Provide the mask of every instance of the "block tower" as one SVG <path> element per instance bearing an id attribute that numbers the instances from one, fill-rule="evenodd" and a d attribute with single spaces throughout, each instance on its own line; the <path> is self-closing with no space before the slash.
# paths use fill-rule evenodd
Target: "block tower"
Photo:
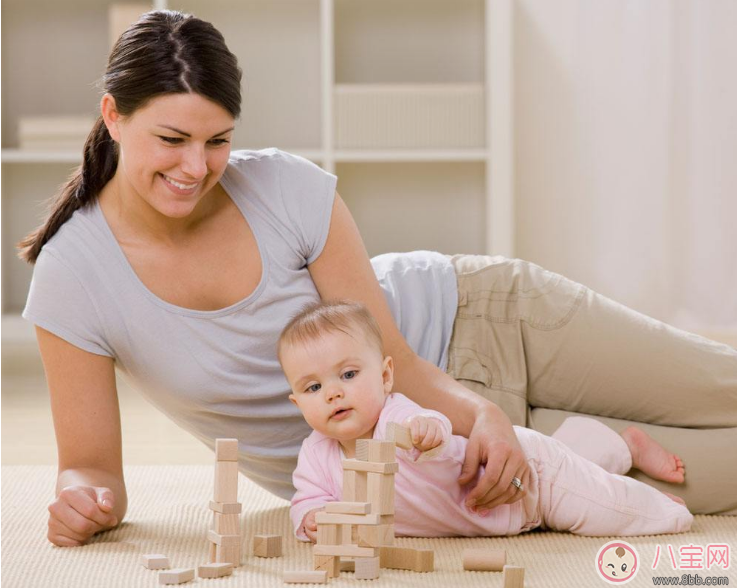
<path id="1" fill-rule="evenodd" d="M 328 503 L 324 512 L 317 512 L 316 517 L 318 531 L 317 544 L 313 547 L 314 569 L 326 571 L 329 578 L 339 576 L 341 557 L 354 560 L 356 579 L 374 579 L 379 577 L 380 567 L 428 571 L 433 569 L 434 551 L 394 547 L 394 477 L 399 468 L 395 455 L 397 445 L 407 448 L 412 447 L 408 429 L 392 423 L 387 428 L 388 441 L 365 439 L 356 441 L 356 458 L 343 460 L 343 493 L 341 502 Z"/>
<path id="2" fill-rule="evenodd" d="M 212 529 L 208 531 L 209 553 L 208 562 L 213 563 L 230 563 L 236 567 L 240 566 L 242 550 L 241 540 L 240 517 L 242 506 L 237 500 L 238 480 L 238 439 L 216 439 L 215 456 L 214 496 L 209 506 L 213 513 L 213 524 Z"/>

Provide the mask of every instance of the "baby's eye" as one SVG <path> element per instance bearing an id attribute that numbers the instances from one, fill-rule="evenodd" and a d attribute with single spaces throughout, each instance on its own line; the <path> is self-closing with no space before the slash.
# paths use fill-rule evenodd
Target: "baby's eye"
<path id="1" fill-rule="evenodd" d="M 315 384 L 313 384 L 306 389 L 305 391 L 308 392 L 316 392 L 320 390 L 321 388 L 321 384 L 317 383 Z"/>
<path id="2" fill-rule="evenodd" d="M 343 374 L 343 378 L 348 379 L 352 379 L 356 376 L 358 371 L 356 370 L 349 370 Z"/>

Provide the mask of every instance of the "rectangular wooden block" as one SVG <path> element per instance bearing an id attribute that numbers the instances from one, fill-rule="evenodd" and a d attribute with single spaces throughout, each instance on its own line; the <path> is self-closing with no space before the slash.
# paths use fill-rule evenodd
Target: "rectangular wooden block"
<path id="1" fill-rule="evenodd" d="M 349 556 L 354 557 L 375 557 L 379 555 L 378 549 L 367 547 L 361 547 L 354 545 L 322 545 L 318 544 L 313 547 L 313 555 Z"/>
<path id="2" fill-rule="evenodd" d="M 214 561 L 218 563 L 229 563 L 236 567 L 241 566 L 241 556 L 242 552 L 240 544 L 236 546 L 226 546 L 213 544 L 215 547 L 215 557 Z"/>
<path id="3" fill-rule="evenodd" d="M 283 583 L 327 583 L 327 572 L 324 570 L 316 570 L 312 571 L 285 571 L 283 575 Z"/>
<path id="4" fill-rule="evenodd" d="M 314 570 L 322 570 L 326 571 L 328 577 L 337 577 L 340 573 L 340 557 L 334 556 L 314 555 Z"/>
<path id="5" fill-rule="evenodd" d="M 371 511 L 371 503 L 367 502 L 344 502 L 328 502 L 325 507 L 325 512 L 343 514 L 369 514 Z"/>
<path id="6" fill-rule="evenodd" d="M 356 459 L 363 461 L 374 462 L 396 462 L 396 448 L 394 442 L 369 439 L 358 439 L 356 442 Z"/>
<path id="7" fill-rule="evenodd" d="M 348 525 L 340 525 L 340 539 L 339 543 L 343 545 L 354 545 L 355 543 L 353 533 L 355 526 L 350 524 Z"/>
<path id="8" fill-rule="evenodd" d="M 214 501 L 222 503 L 232 503 L 237 502 L 238 478 L 238 462 L 230 461 L 219 461 L 215 463 Z"/>
<path id="9" fill-rule="evenodd" d="M 213 525 L 213 529 L 216 533 L 224 535 L 240 535 L 241 530 L 240 527 L 240 514 L 225 514 L 214 512 Z"/>
<path id="10" fill-rule="evenodd" d="M 375 525 L 371 526 L 357 525 L 357 542 L 359 546 L 368 547 L 377 547 L 394 544 L 394 524 L 388 524 L 384 525 Z"/>
<path id="11" fill-rule="evenodd" d="M 236 535 L 227 535 L 219 534 L 209 529 L 208 534 L 208 540 L 213 543 L 219 546 L 228 547 L 232 547 L 236 546 L 240 547 L 241 543 L 241 538 L 240 534 Z"/>
<path id="12" fill-rule="evenodd" d="M 389 422 L 386 427 L 385 434 L 386 441 L 393 441 L 397 447 L 404 449 L 412 449 L 413 445 L 411 437 L 411 432 L 409 428 L 394 422 Z"/>
<path id="13" fill-rule="evenodd" d="M 208 542 L 209 547 L 208 550 L 208 563 L 218 563 L 217 554 L 217 550 L 218 546 L 214 543 Z"/>
<path id="14" fill-rule="evenodd" d="M 503 568 L 503 584 L 504 588 L 524 588 L 524 574 L 525 570 L 524 567 L 505 565 Z"/>
<path id="15" fill-rule="evenodd" d="M 354 459 L 349 459 L 347 460 L 342 460 L 342 464 L 343 470 L 351 470 L 365 472 L 373 472 L 383 474 L 393 474 L 399 471 L 399 464 L 396 462 L 385 463 L 362 461 Z"/>
<path id="16" fill-rule="evenodd" d="M 415 552 L 415 559 L 413 571 L 418 572 L 430 572 L 434 570 L 434 551 L 429 549 L 417 549 Z"/>
<path id="17" fill-rule="evenodd" d="M 317 544 L 335 544 L 339 543 L 338 535 L 339 529 L 339 525 L 322 523 L 317 525 Z"/>
<path id="18" fill-rule="evenodd" d="M 199 578 L 215 578 L 227 576 L 233 574 L 233 564 L 229 563 L 209 563 L 198 566 L 197 570 Z"/>
<path id="19" fill-rule="evenodd" d="M 216 439 L 215 446 L 215 455 L 217 461 L 238 461 L 238 439 L 228 439 L 222 438 L 220 439 Z"/>
<path id="20" fill-rule="evenodd" d="M 372 505 L 372 513 L 383 515 L 387 515 L 394 514 L 395 479 L 393 474 L 388 475 L 369 472 L 367 475 L 367 499 Z"/>
<path id="21" fill-rule="evenodd" d="M 256 535 L 253 539 L 253 555 L 260 557 L 280 557 L 282 554 L 282 535 Z"/>
<path id="22" fill-rule="evenodd" d="M 357 579 L 370 580 L 378 578 L 380 573 L 380 557 L 372 557 L 368 558 L 355 558 L 355 578 Z"/>
<path id="23" fill-rule="evenodd" d="M 353 501 L 366 502 L 367 477 L 366 472 L 361 472 L 353 470 L 343 470 L 343 482 L 342 497 L 343 501 Z"/>
<path id="24" fill-rule="evenodd" d="M 242 509 L 242 504 L 238 502 L 222 502 L 210 501 L 209 506 L 210 510 L 223 514 L 237 514 L 241 513 Z"/>
<path id="25" fill-rule="evenodd" d="M 391 546 L 384 546 L 380 548 L 380 564 L 382 568 L 411 570 L 418 572 L 428 572 L 434 569 L 434 550 L 420 550 L 412 548 L 408 548 Z"/>
<path id="26" fill-rule="evenodd" d="M 315 520 L 318 525 L 325 523 L 330 524 L 350 524 L 373 525 L 380 524 L 381 522 L 380 516 L 376 514 L 360 515 L 334 514 L 336 513 L 317 512 L 315 515 Z"/>
<path id="27" fill-rule="evenodd" d="M 145 568 L 153 570 L 170 569 L 170 563 L 169 559 L 166 555 L 160 554 L 145 554 L 141 556 L 141 563 Z"/>
<path id="28" fill-rule="evenodd" d="M 169 585 L 176 584 L 181 584 L 193 580 L 195 576 L 195 570 L 192 568 L 179 568 L 160 572 L 159 571 L 158 578 L 159 584 Z"/>
<path id="29" fill-rule="evenodd" d="M 506 551 L 504 550 L 478 548 L 472 549 L 463 549 L 462 555 L 463 569 L 470 571 L 502 571 L 506 563 Z"/>

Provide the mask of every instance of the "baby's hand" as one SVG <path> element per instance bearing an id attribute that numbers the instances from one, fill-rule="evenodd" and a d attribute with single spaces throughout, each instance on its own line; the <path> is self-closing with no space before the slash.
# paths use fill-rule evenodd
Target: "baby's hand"
<path id="1" fill-rule="evenodd" d="M 317 508 L 308 512 L 303 519 L 302 524 L 305 533 L 312 543 L 316 543 L 317 539 L 317 525 L 315 519 L 315 515 L 316 513 L 324 510 L 324 508 Z"/>
<path id="2" fill-rule="evenodd" d="M 418 415 L 409 418 L 405 422 L 405 426 L 409 427 L 413 445 L 421 451 L 428 451 L 442 444 L 443 440 L 443 431 L 442 424 L 437 419 Z"/>

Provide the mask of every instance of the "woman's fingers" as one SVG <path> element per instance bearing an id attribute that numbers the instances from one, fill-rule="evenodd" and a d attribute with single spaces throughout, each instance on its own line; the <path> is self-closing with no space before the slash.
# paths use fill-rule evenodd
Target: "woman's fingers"
<path id="1" fill-rule="evenodd" d="M 51 542 L 60 546 L 71 546 L 83 544 L 97 532 L 115 526 L 118 522 L 115 516 L 111 511 L 114 500 L 111 490 L 104 488 L 96 488 L 80 486 L 70 486 L 62 490 L 55 501 L 48 508 L 50 514 L 48 526 L 49 528 L 48 537 Z"/>
<path id="2" fill-rule="evenodd" d="M 111 527 L 117 524 L 117 518 L 110 512 L 103 511 L 98 503 L 97 489 L 93 488 L 83 488 L 68 492 L 65 497 L 69 505 L 80 515 L 98 526 L 96 531 L 105 528 Z M 60 497 L 68 490 L 66 489 L 60 493 Z"/>

